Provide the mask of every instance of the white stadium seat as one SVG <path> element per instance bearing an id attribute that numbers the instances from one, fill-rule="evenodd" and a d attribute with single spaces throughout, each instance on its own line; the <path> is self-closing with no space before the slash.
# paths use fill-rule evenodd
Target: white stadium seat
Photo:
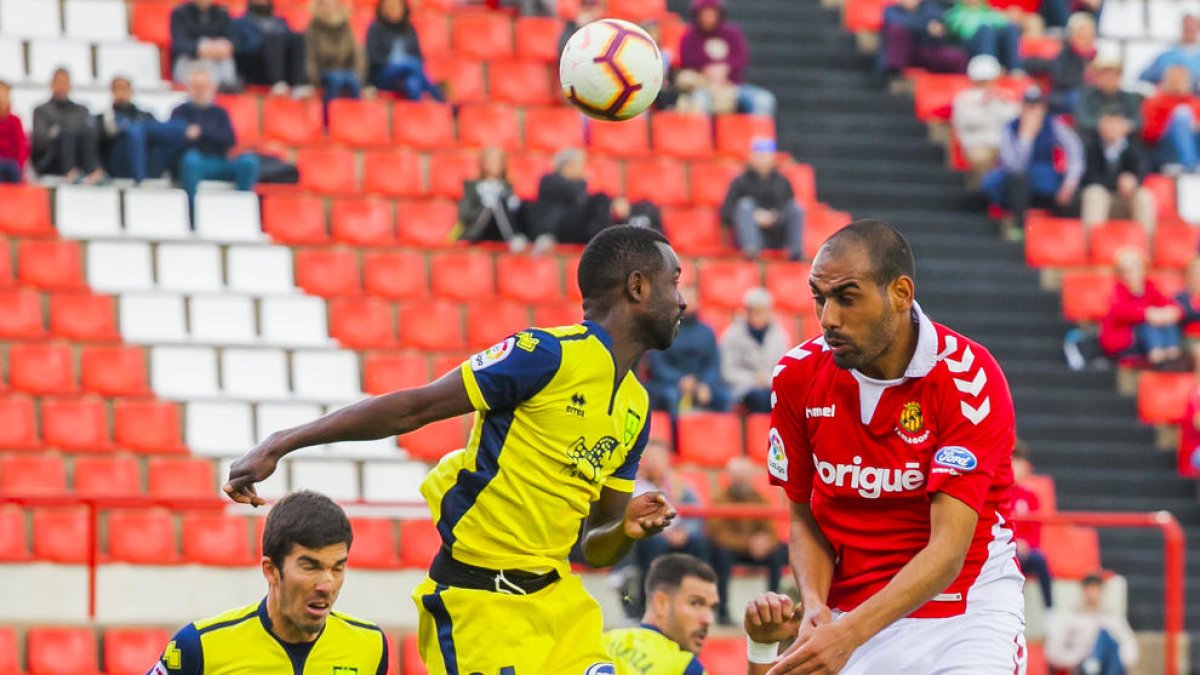
<path id="1" fill-rule="evenodd" d="M 168 120 L 175 108 L 186 101 L 186 93 L 168 90 L 158 91 L 137 90 L 134 97 L 135 102 L 139 107 L 154 115 L 158 120 Z"/>
<path id="2" fill-rule="evenodd" d="M 13 84 L 25 81 L 27 77 L 26 73 L 24 47 L 20 40 L 0 36 L 0 79 Z"/>
<path id="3" fill-rule="evenodd" d="M 1200 174 L 1184 174 L 1178 178 L 1177 191 L 1178 210 L 1180 215 L 1184 220 L 1193 225 L 1200 225 Z"/>
<path id="4" fill-rule="evenodd" d="M 362 475 L 363 487 L 363 499 L 367 501 L 412 502 L 422 502 L 419 486 L 429 471 L 428 466 L 420 462 L 366 462 L 363 467 Z"/>
<path id="5" fill-rule="evenodd" d="M 158 286 L 163 289 L 185 291 L 220 291 L 223 287 L 223 273 L 220 247 L 211 244 L 165 243 L 157 247 L 156 277 Z"/>
<path id="6" fill-rule="evenodd" d="M 358 478 L 358 467 L 354 462 L 329 460 L 293 460 L 290 465 L 290 483 L 293 490 L 312 490 L 320 492 L 335 500 L 348 501 L 359 499 Z"/>
<path id="7" fill-rule="evenodd" d="M 299 350 L 293 353 L 292 368 L 293 391 L 297 398 L 305 400 L 333 402 L 354 400 L 362 397 L 357 355 L 353 352 L 325 350 L 318 351 Z"/>
<path id="8" fill-rule="evenodd" d="M 125 294 L 120 297 L 120 331 L 126 341 L 143 344 L 156 343 L 186 342 L 187 336 L 183 297 L 178 295 L 157 294 Z"/>
<path id="9" fill-rule="evenodd" d="M 11 101 L 12 113 L 22 120 L 27 136 L 32 132 L 32 113 L 35 107 L 45 102 L 48 98 L 46 87 L 44 85 L 39 87 L 23 86 L 14 86 L 11 95 Z"/>
<path id="10" fill-rule="evenodd" d="M 64 67 L 69 71 L 73 86 L 82 86 L 91 84 L 94 79 L 90 44 L 84 41 L 41 38 L 29 42 L 29 79 L 37 83 L 48 83 L 57 68 Z"/>
<path id="11" fill-rule="evenodd" d="M 230 289 L 240 292 L 259 295 L 291 293 L 295 292 L 292 253 L 290 248 L 275 246 L 231 246 L 227 253 L 227 281 Z"/>
<path id="12" fill-rule="evenodd" d="M 196 198 L 196 233 L 203 239 L 222 242 L 250 242 L 266 240 L 261 230 L 259 201 L 257 195 L 251 192 L 227 191 L 199 191 Z"/>
<path id="13" fill-rule="evenodd" d="M 1187 15 L 1200 14 L 1200 0 L 1150 0 L 1148 4 L 1148 36 L 1158 40 L 1176 42 L 1180 39 L 1182 18 Z"/>
<path id="14" fill-rule="evenodd" d="M 75 238 L 93 238 L 116 237 L 121 235 L 120 192 L 116 188 L 104 187 L 64 186 L 56 190 L 56 213 L 55 220 L 59 233 L 66 237 Z"/>
<path id="15" fill-rule="evenodd" d="M 315 404 L 297 403 L 263 403 L 256 406 L 256 442 L 262 442 L 272 433 L 310 422 L 320 417 L 322 413 L 321 407 Z"/>
<path id="16" fill-rule="evenodd" d="M 185 440 L 189 448 L 196 454 L 215 456 L 240 456 L 253 447 L 252 422 L 252 412 L 249 404 L 230 402 L 189 402 L 186 406 L 186 425 Z"/>
<path id="17" fill-rule="evenodd" d="M 9 36 L 38 37 L 55 37 L 61 34 L 62 23 L 59 3 L 52 0 L 0 0 L 0 32 Z"/>
<path id="18" fill-rule="evenodd" d="M 143 242 L 92 242 L 87 246 L 86 261 L 88 282 L 93 289 L 103 292 L 139 290 L 150 290 L 153 286 L 150 245 Z"/>
<path id="19" fill-rule="evenodd" d="M 124 191 L 125 235 L 134 238 L 152 240 L 186 239 L 191 236 L 186 193 L 182 190 L 169 188 L 135 188 Z"/>
<path id="20" fill-rule="evenodd" d="M 269 297 L 262 300 L 260 307 L 262 341 L 268 344 L 283 346 L 321 346 L 330 344 L 331 340 L 328 336 L 325 301 L 320 298 L 304 296 L 292 296 L 288 297 Z"/>
<path id="21" fill-rule="evenodd" d="M 1099 22 L 1098 33 L 1111 38 L 1143 38 L 1146 33 L 1145 8 L 1143 0 L 1106 0 Z"/>
<path id="22" fill-rule="evenodd" d="M 114 76 L 119 75 L 130 78 L 136 90 L 142 88 L 160 88 L 164 86 L 161 75 L 159 50 L 155 45 L 147 43 L 129 42 L 103 43 L 97 46 L 96 63 L 97 81 L 102 84 L 111 82 Z"/>
<path id="23" fill-rule="evenodd" d="M 170 399 L 215 398 L 218 394 L 216 351 L 205 347 L 156 347 L 151 350 L 151 384 L 157 395 Z"/>
<path id="24" fill-rule="evenodd" d="M 257 341 L 254 304 L 251 297 L 222 294 L 220 295 L 200 295 L 192 296 L 189 305 L 189 325 L 192 340 L 199 343 L 220 345 L 231 344 L 249 344 Z"/>
<path id="25" fill-rule="evenodd" d="M 339 458 L 360 459 L 393 458 L 401 458 L 405 456 L 398 447 L 394 437 L 365 441 L 352 441 L 335 443 L 328 446 L 328 453 Z M 330 408 L 335 409 L 343 406 L 335 405 Z"/>
<path id="26" fill-rule="evenodd" d="M 64 0 L 64 25 L 66 35 L 95 41 L 106 40 L 122 41 L 128 39 L 128 19 L 126 6 L 123 0 Z"/>
<path id="27" fill-rule="evenodd" d="M 257 494 L 267 500 L 276 500 L 280 499 L 288 494 L 288 465 L 291 460 L 286 460 L 265 480 L 255 483 L 255 489 Z M 231 466 L 236 460 L 235 456 L 220 460 L 218 478 L 218 489 L 223 485 L 228 476 Z M 243 451 L 235 454 L 241 455 L 244 451 L 249 449 L 249 446 L 244 446 Z"/>
<path id="28" fill-rule="evenodd" d="M 278 400 L 290 398 L 288 383 L 288 369 L 287 358 L 283 350 L 263 349 L 230 348 L 223 350 L 221 357 L 222 389 L 225 395 L 234 398 L 258 401 L 263 400 Z"/>
<path id="29" fill-rule="evenodd" d="M 1168 43 L 1153 41 L 1129 41 L 1125 43 L 1124 56 L 1123 79 L 1127 84 L 1136 82 L 1144 69 L 1150 65 L 1161 52 L 1170 46 Z"/>

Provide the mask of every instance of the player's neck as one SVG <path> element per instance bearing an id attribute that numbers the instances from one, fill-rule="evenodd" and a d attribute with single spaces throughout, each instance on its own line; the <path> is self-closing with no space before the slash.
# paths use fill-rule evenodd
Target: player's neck
<path id="1" fill-rule="evenodd" d="M 285 617 L 279 606 L 278 599 L 274 594 L 269 592 L 267 600 L 267 613 L 271 623 L 270 632 L 281 641 L 292 644 L 311 642 L 319 638 L 320 632 L 308 633 L 301 630 Z"/>
<path id="2" fill-rule="evenodd" d="M 601 327 L 608 335 L 611 341 L 610 348 L 615 361 L 617 380 L 620 381 L 632 368 L 647 349 L 636 336 L 633 327 L 633 322 L 624 318 L 615 310 L 611 310 L 599 318 L 585 311 L 585 318 Z"/>
<path id="3" fill-rule="evenodd" d="M 901 324 L 892 345 L 872 363 L 858 371 L 870 378 L 884 381 L 895 380 L 903 377 L 915 353 L 919 336 L 919 326 L 915 320 L 905 320 Z"/>

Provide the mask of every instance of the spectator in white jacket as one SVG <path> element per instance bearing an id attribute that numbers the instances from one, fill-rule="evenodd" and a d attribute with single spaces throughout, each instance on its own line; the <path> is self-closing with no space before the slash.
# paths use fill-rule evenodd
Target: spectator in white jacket
<path id="1" fill-rule="evenodd" d="M 1082 581 L 1083 605 L 1075 610 L 1052 615 L 1047 627 L 1045 654 L 1048 662 L 1052 667 L 1065 670 L 1073 675 L 1122 675 L 1138 660 L 1138 646 L 1136 637 L 1125 618 L 1107 611 L 1100 606 L 1105 580 L 1098 574 L 1091 574 Z"/>
<path id="2" fill-rule="evenodd" d="M 734 400 L 741 403 L 752 413 L 770 413 L 771 379 L 774 367 L 788 350 L 790 337 L 785 329 L 775 318 L 773 312 L 773 296 L 764 288 L 752 288 L 744 295 L 744 315 L 732 323 L 722 335 L 720 343 L 722 377 L 729 386 Z"/>
<path id="3" fill-rule="evenodd" d="M 1020 104 L 996 86 L 996 81 L 1002 74 L 1000 63 L 991 55 L 977 55 L 968 64 L 967 74 L 973 85 L 954 96 L 952 107 L 952 123 L 954 132 L 970 166 L 972 184 L 977 185 L 983 174 L 995 167 L 1005 125 L 1020 113 Z"/>

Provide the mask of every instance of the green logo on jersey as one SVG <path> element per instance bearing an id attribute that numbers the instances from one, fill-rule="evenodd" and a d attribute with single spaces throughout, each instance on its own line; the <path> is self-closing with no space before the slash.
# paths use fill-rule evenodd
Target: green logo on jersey
<path id="1" fill-rule="evenodd" d="M 624 445 L 630 445 L 636 439 L 640 431 L 642 419 L 640 415 L 633 410 L 629 409 L 625 420 L 624 429 Z"/>

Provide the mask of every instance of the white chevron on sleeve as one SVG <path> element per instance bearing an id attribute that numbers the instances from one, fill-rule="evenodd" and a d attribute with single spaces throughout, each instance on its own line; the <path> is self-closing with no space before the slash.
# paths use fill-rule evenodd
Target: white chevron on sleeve
<path id="1" fill-rule="evenodd" d="M 806 349 L 802 345 L 794 348 L 787 352 L 786 356 L 796 360 L 801 360 L 808 356 L 811 352 Z"/>
<path id="2" fill-rule="evenodd" d="M 958 342 L 956 337 L 952 335 L 945 335 L 945 346 L 941 353 L 936 356 L 939 361 L 947 358 L 952 354 L 956 352 L 958 348 Z"/>
<path id="3" fill-rule="evenodd" d="M 973 407 L 965 401 L 960 402 L 963 415 L 976 426 L 985 419 L 990 413 L 990 397 L 985 397 L 978 407 Z"/>
<path id="4" fill-rule="evenodd" d="M 949 370 L 954 373 L 962 373 L 966 372 L 972 367 L 974 360 L 974 356 L 969 344 L 964 350 L 961 359 L 957 360 L 946 358 L 945 362 Z"/>
<path id="5" fill-rule="evenodd" d="M 972 380 L 960 379 L 955 378 L 953 381 L 958 390 L 971 396 L 978 396 L 987 382 L 987 378 L 984 368 L 979 368 L 976 372 L 976 374 Z"/>

